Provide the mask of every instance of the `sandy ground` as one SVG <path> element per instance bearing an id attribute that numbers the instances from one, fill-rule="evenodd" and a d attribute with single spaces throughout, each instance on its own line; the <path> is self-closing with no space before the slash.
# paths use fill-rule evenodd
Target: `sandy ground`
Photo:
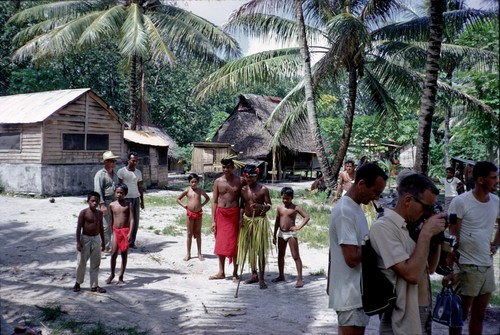
<path id="1" fill-rule="evenodd" d="M 221 333 L 244 334 L 337 334 L 337 320 L 334 311 L 327 308 L 328 302 L 325 292 L 326 280 L 325 275 L 311 275 L 327 269 L 327 249 L 312 249 L 301 243 L 300 248 L 304 269 L 305 286 L 299 290 L 295 288 L 296 273 L 293 259 L 287 254 L 285 271 L 287 275 L 286 283 L 273 284 L 270 280 L 277 275 L 276 251 L 270 258 L 266 274 L 268 290 L 260 290 L 256 284 L 251 285 L 241 284 L 238 298 L 234 298 L 237 285 L 230 280 L 208 280 L 208 276 L 217 272 L 218 259 L 212 254 L 214 243 L 213 236 L 203 236 L 203 250 L 206 260 L 202 262 L 195 258 L 187 262 L 182 260 L 186 251 L 185 236 L 174 237 L 155 234 L 149 227 L 160 229 L 168 225 L 176 225 L 175 218 L 184 212 L 178 207 L 147 208 L 141 214 L 141 226 L 138 234 L 137 249 L 131 251 L 125 278 L 126 284 L 121 286 L 103 283 L 109 274 L 109 257 L 101 262 L 100 285 L 108 289 L 106 294 L 89 292 L 88 275 L 80 293 L 72 292 L 76 262 L 75 233 L 77 213 L 86 206 L 84 197 L 57 197 L 54 204 L 45 199 L 0 196 L 0 242 L 2 249 L 0 264 L 0 296 L 2 319 L 11 325 L 32 324 L 41 328 L 44 335 L 52 334 L 49 324 L 40 321 L 40 311 L 36 306 L 60 305 L 65 312 L 63 320 L 73 320 L 92 325 L 100 321 L 105 324 L 109 334 L 127 334 L 123 329 L 134 327 L 152 334 L 210 334 Z M 485 334 L 498 334 L 499 310 L 495 309 L 487 322 Z M 366 334 L 377 334 L 378 322 L 376 317 L 372 317 Z M 434 324 L 434 334 L 448 334 L 445 327 Z M 156 196 L 174 192 L 160 191 L 151 194 Z M 3 323 L 1 334 L 7 334 L 7 326 Z M 244 278 L 248 278 L 249 272 L 245 267 Z M 231 267 L 226 267 L 227 276 L 231 273 Z"/>

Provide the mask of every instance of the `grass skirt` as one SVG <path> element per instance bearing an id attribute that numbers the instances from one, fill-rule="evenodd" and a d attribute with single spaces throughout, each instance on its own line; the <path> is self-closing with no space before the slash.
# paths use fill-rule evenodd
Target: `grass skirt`
<path id="1" fill-rule="evenodd" d="M 243 269 L 245 253 L 252 270 L 257 270 L 257 257 L 259 260 L 259 269 L 263 272 L 265 264 L 265 260 L 271 248 L 271 232 L 269 223 L 266 217 L 254 217 L 254 218 L 243 215 L 243 228 L 241 226 L 238 241 L 238 251 L 237 255 L 238 263 Z"/>

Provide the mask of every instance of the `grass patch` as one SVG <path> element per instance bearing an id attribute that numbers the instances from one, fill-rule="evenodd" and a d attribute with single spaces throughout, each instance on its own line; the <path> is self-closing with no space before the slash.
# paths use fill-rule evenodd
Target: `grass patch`
<path id="1" fill-rule="evenodd" d="M 146 208 L 149 207 L 171 206 L 179 206 L 176 201 L 177 197 L 175 196 L 149 196 L 145 197 L 145 204 Z"/>
<path id="2" fill-rule="evenodd" d="M 313 276 L 326 276 L 326 272 L 324 268 L 321 268 L 319 271 L 315 272 L 310 272 L 310 275 Z"/>
<path id="3" fill-rule="evenodd" d="M 164 227 L 161 232 L 163 235 L 174 236 L 179 236 L 183 235 L 183 231 L 182 233 L 176 226 L 170 225 Z M 156 234 L 156 231 L 155 232 Z M 158 234 L 159 236 L 159 233 Z"/>
<path id="4" fill-rule="evenodd" d="M 89 335 L 107 335 L 108 333 L 104 325 L 100 320 L 95 326 L 95 327 L 90 329 L 87 333 Z"/>
<path id="5" fill-rule="evenodd" d="M 54 321 L 58 319 L 62 315 L 68 313 L 64 311 L 63 312 L 61 305 L 47 305 L 39 308 L 41 311 L 41 316 L 44 321 Z"/>

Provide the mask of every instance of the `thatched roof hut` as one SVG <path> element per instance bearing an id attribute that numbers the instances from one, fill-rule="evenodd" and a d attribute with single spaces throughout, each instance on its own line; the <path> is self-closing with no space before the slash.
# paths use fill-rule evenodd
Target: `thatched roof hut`
<path id="1" fill-rule="evenodd" d="M 239 98 L 239 103 L 218 130 L 213 138 L 213 142 L 229 143 L 239 155 L 240 160 L 262 160 L 282 171 L 288 170 L 293 171 L 297 169 L 308 170 L 312 169 L 312 160 L 315 155 L 315 148 L 309 128 L 297 126 L 293 133 L 293 137 L 284 140 L 278 150 L 278 157 L 273 160 L 271 142 L 274 135 L 283 121 L 286 110 L 265 128 L 265 124 L 278 104 L 282 99 L 277 97 L 242 94 Z"/>
<path id="2" fill-rule="evenodd" d="M 220 142 L 232 144 L 241 157 L 258 159 L 267 157 L 271 150 L 271 142 L 274 134 L 283 120 L 283 116 L 271 123 L 269 127 L 264 127 L 271 114 L 281 100 L 281 98 L 268 96 L 263 96 L 251 94 L 243 94 L 239 96 L 239 103 L 227 119 L 221 126 L 213 138 L 213 142 Z M 283 146 L 287 149 L 294 152 L 315 153 L 315 149 L 309 129 L 296 129 L 293 140 L 289 139 L 284 141 Z"/>

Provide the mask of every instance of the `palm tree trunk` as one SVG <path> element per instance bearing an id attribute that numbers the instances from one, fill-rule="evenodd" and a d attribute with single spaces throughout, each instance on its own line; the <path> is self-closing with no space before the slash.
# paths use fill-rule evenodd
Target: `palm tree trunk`
<path id="1" fill-rule="evenodd" d="M 443 28 L 443 12 L 445 11 L 446 5 L 444 0 L 431 0 L 430 17 L 430 39 L 427 53 L 426 70 L 426 75 L 424 85 L 424 90 L 421 99 L 419 119 L 419 130 L 417 142 L 417 148 L 416 159 L 414 169 L 417 173 L 421 173 L 427 175 L 429 167 L 428 166 L 431 129 L 437 91 L 437 84 Z"/>
<path id="2" fill-rule="evenodd" d="M 137 78 L 137 59 L 135 55 L 132 55 L 130 58 L 129 90 L 130 114 L 130 121 L 132 130 L 137 130 L 137 123 L 138 119 L 137 112 L 137 85 L 138 87 Z"/>
<path id="3" fill-rule="evenodd" d="M 294 0 L 293 3 L 297 20 L 299 41 L 300 43 L 301 55 L 304 62 L 304 82 L 306 103 L 309 125 L 315 146 L 317 156 L 324 178 L 326 186 L 333 190 L 335 187 L 335 177 L 332 173 L 330 164 L 328 160 L 319 128 L 319 124 L 317 116 L 313 89 L 311 67 L 311 60 L 306 37 L 306 33 L 301 0 Z"/>
<path id="4" fill-rule="evenodd" d="M 346 155 L 348 147 L 350 142 L 350 138 L 352 133 L 353 121 L 355 112 L 357 93 L 357 81 L 358 77 L 357 72 L 357 68 L 352 64 L 349 69 L 348 95 L 347 110 L 345 115 L 344 124 L 344 128 L 341 140 L 339 144 L 338 150 L 333 161 L 332 168 L 334 175 L 337 176 L 342 166 L 343 161 Z"/>

